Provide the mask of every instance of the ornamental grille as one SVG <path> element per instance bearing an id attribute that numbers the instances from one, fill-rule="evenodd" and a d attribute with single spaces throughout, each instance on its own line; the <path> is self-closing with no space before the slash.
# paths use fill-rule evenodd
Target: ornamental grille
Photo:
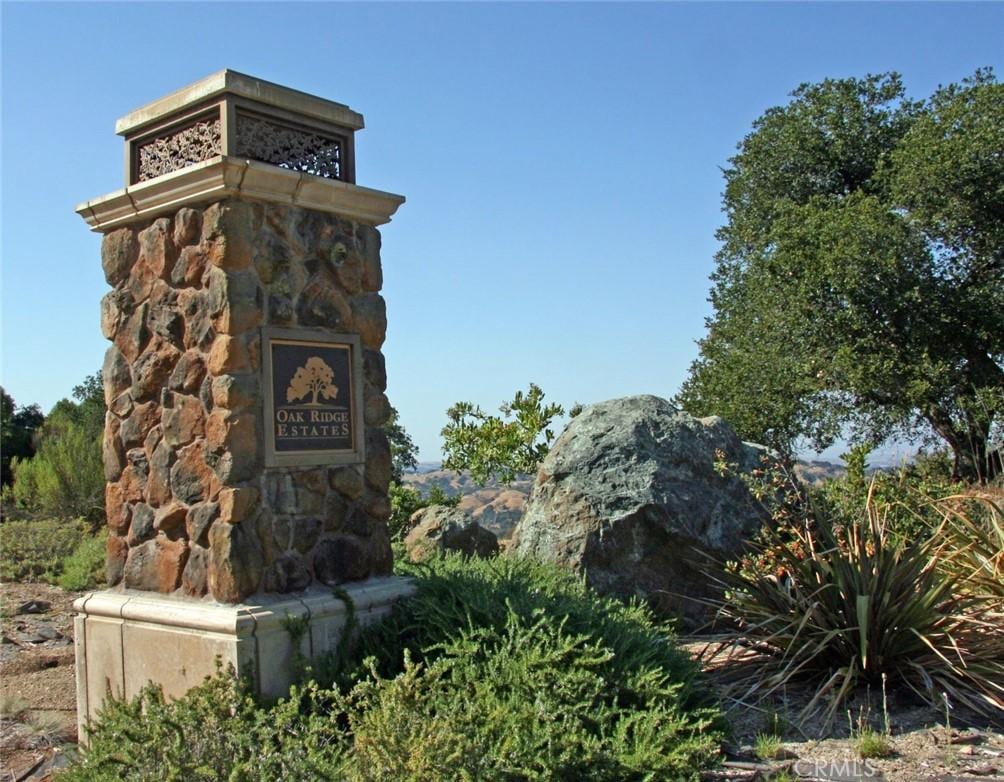
<path id="1" fill-rule="evenodd" d="M 222 146 L 221 121 L 217 118 L 212 120 L 200 121 L 167 135 L 144 142 L 138 148 L 138 181 L 145 181 L 189 166 L 221 154 Z"/>
<path id="2" fill-rule="evenodd" d="M 236 140 L 236 155 L 272 164 L 291 170 L 334 179 L 342 179 L 342 143 L 339 139 L 302 129 L 281 124 L 259 117 L 239 113 L 237 117 Z"/>

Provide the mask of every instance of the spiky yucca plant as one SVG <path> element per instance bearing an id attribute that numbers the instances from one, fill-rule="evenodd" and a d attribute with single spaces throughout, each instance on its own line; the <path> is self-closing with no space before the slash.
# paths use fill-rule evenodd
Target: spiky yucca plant
<path id="1" fill-rule="evenodd" d="M 839 528 L 807 507 L 799 523 L 767 528 L 744 564 L 709 569 L 709 576 L 719 582 L 725 594 L 718 612 L 737 628 L 728 640 L 759 652 L 752 662 L 734 668 L 728 687 L 742 699 L 768 696 L 797 679 L 814 683 L 817 690 L 800 717 L 827 702 L 826 715 L 830 720 L 857 685 L 878 684 L 885 673 L 891 684 L 902 683 L 931 703 L 944 694 L 982 714 L 1000 717 L 1004 714 L 1004 640 L 998 603 L 963 566 L 942 568 L 939 563 L 952 556 L 950 538 L 938 532 L 922 540 L 897 540 L 886 532 L 885 513 L 870 491 L 859 519 Z M 760 555 L 769 563 L 769 570 L 749 566 Z"/>

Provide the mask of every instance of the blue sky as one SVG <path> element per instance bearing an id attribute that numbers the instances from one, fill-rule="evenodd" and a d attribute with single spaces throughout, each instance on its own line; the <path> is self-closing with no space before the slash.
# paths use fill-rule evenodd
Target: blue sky
<path id="1" fill-rule="evenodd" d="M 389 395 L 426 460 L 437 460 L 446 407 L 462 398 L 492 409 L 532 380 L 565 406 L 639 393 L 669 397 L 678 390 L 702 334 L 720 210 L 721 168 L 762 111 L 780 103 L 801 82 L 898 70 L 915 98 L 988 65 L 1004 73 L 1004 4 L 399 3 L 2 3 L 2 347 L 0 382 L 18 403 L 38 402 L 45 410 L 101 364 L 106 344 L 99 331 L 98 302 L 107 289 L 100 267 L 100 240 L 72 210 L 78 202 L 122 188 L 122 142 L 112 129 L 118 116 L 225 66 L 347 104 L 366 116 L 367 128 L 357 135 L 358 184 L 403 194 L 409 200 L 383 230 Z"/>

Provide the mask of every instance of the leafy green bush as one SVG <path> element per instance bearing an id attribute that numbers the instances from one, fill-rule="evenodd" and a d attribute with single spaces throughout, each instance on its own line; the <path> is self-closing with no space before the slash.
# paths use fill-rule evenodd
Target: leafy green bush
<path id="1" fill-rule="evenodd" d="M 106 556 L 107 530 L 102 530 L 96 535 L 88 535 L 83 538 L 72 553 L 62 561 L 62 571 L 56 579 L 56 583 L 64 589 L 78 591 L 95 588 L 104 581 Z"/>
<path id="2" fill-rule="evenodd" d="M 311 682 L 271 708 L 256 706 L 241 686 L 223 676 L 168 705 L 152 690 L 130 704 L 113 704 L 99 719 L 83 761 L 64 779 L 294 779 L 394 780 L 695 779 L 718 758 L 717 714 L 697 687 L 695 665 L 642 605 L 627 606 L 595 595 L 571 574 L 544 565 L 502 558 L 486 561 L 456 556 L 407 567 L 416 580 L 417 595 L 402 604 L 384 624 L 363 633 L 349 656 L 314 667 L 315 676 L 328 671 L 336 685 L 329 690 Z"/>
<path id="3" fill-rule="evenodd" d="M 999 600 L 986 593 L 962 568 L 943 567 L 941 561 L 953 558 L 952 540 L 938 533 L 911 539 L 888 534 L 888 507 L 879 503 L 871 492 L 857 517 L 847 523 L 806 507 L 800 523 L 766 528 L 752 558 L 708 575 L 717 579 L 726 592 L 719 611 L 737 627 L 733 640 L 757 650 L 762 655 L 736 671 L 733 687 L 763 696 L 779 690 L 796 677 L 816 682 L 818 689 L 806 712 L 829 698 L 827 713 L 830 718 L 859 683 L 877 685 L 885 673 L 891 685 L 904 684 L 933 704 L 944 694 L 976 711 L 997 716 L 1004 710 L 1004 634 L 1000 634 Z M 755 568 L 757 562 L 769 563 L 769 570 Z"/>
<path id="4" fill-rule="evenodd" d="M 82 520 L 44 518 L 24 520 L 6 520 L 0 527 L 0 579 L 6 582 L 23 581 L 52 581 L 62 572 L 64 561 L 74 553 L 88 537 L 88 525 Z"/>

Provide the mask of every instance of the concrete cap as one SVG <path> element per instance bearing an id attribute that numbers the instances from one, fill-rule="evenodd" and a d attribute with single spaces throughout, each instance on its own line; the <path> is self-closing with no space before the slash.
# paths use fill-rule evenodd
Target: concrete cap
<path id="1" fill-rule="evenodd" d="M 116 122 L 115 131 L 119 135 L 130 136 L 150 125 L 155 125 L 174 115 L 223 95 L 230 94 L 353 130 L 364 128 L 363 116 L 345 105 L 227 69 L 224 69 L 134 110 Z"/>

